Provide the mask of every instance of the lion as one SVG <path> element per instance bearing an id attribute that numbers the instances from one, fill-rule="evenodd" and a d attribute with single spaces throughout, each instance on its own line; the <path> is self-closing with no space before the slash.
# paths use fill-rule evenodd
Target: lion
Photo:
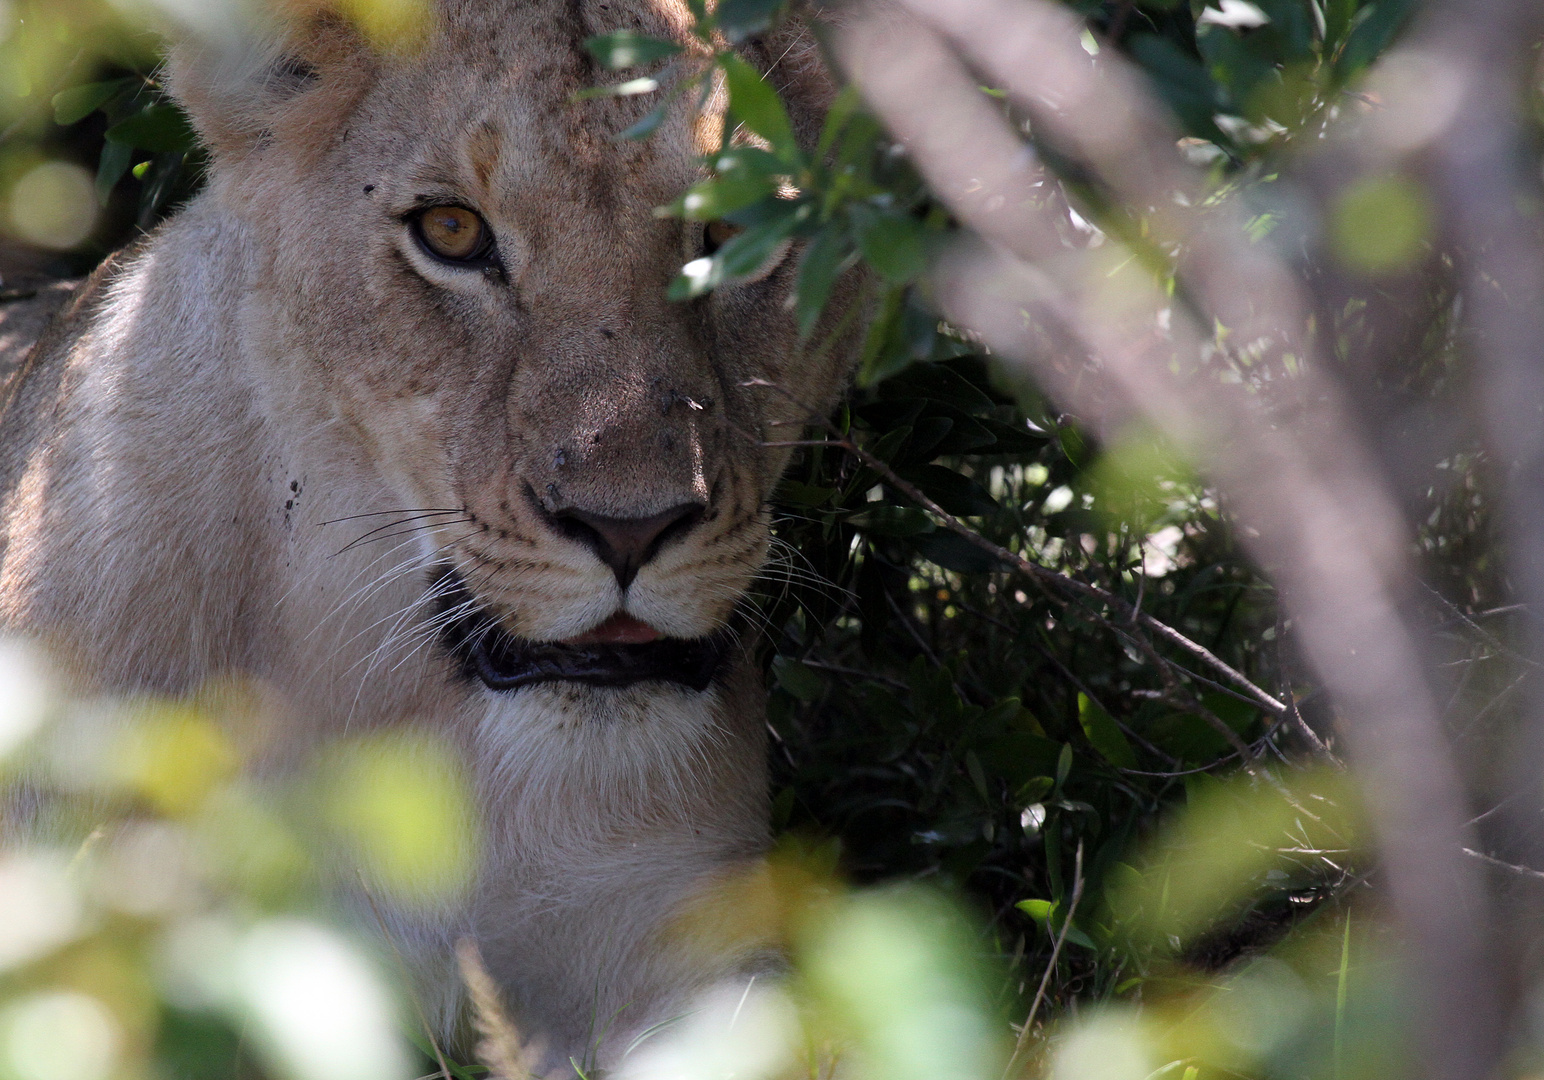
<path id="1" fill-rule="evenodd" d="M 787 432 L 840 397 L 853 348 L 803 348 L 791 304 L 799 245 L 778 252 L 756 274 L 688 303 L 666 299 L 671 277 L 715 243 L 701 225 L 656 212 L 704 175 L 703 158 L 724 136 L 725 95 L 680 94 L 651 138 L 616 138 L 655 104 L 635 96 L 582 100 L 577 93 L 608 78 L 583 47 L 589 37 L 624 28 L 695 48 L 685 0 L 437 0 L 422 40 L 397 51 L 372 46 L 349 22 L 323 15 L 292 18 L 262 44 L 177 46 L 168 83 L 212 155 L 206 189 L 151 235 L 115 256 L 79 288 L 39 298 L 62 310 L 29 352 L 11 334 L 0 418 L 0 628 L 44 641 L 91 691 L 179 696 L 226 677 L 255 680 L 281 704 L 280 759 L 340 734 L 425 724 L 459 746 L 475 779 L 483 854 L 469 901 L 433 916 L 390 916 L 420 966 L 449 980 L 455 941 L 473 939 L 522 1027 L 555 1067 L 574 1058 L 605 1063 L 707 983 L 772 962 L 755 952 L 705 956 L 672 942 L 670 923 L 692 896 L 763 854 L 770 840 L 764 692 L 743 605 L 768 556 L 770 494 L 788 462 Z M 793 21 L 740 49 L 781 92 L 801 137 L 810 142 L 835 89 L 805 28 Z M 848 277 L 815 337 L 835 333 L 858 292 Z"/>

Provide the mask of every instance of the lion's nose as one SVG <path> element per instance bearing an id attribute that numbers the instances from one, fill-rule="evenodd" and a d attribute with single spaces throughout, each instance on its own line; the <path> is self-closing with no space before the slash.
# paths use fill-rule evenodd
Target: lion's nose
<path id="1" fill-rule="evenodd" d="M 668 543 L 690 530 L 703 516 L 704 508 L 700 503 L 691 502 L 678 505 L 655 515 L 637 518 L 614 518 L 571 508 L 553 513 L 552 520 L 564 534 L 589 546 L 603 562 L 612 569 L 621 587 L 626 589 L 636 576 L 640 568 L 651 560 Z"/>

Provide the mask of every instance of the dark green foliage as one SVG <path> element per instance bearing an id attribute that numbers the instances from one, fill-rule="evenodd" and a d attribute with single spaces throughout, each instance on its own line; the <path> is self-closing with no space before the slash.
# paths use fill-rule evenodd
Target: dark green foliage
<path id="1" fill-rule="evenodd" d="M 98 197 L 104 206 L 130 172 L 139 186 L 135 219 L 139 230 L 148 230 L 159 218 L 193 194 L 201 183 L 206 156 L 185 114 L 163 94 L 158 84 L 147 75 L 134 75 L 74 87 L 53 97 L 55 122 L 67 126 L 89 121 L 99 111 L 106 120 L 96 179 Z"/>
<path id="2" fill-rule="evenodd" d="M 1064 900 L 1079 842 L 1091 893 L 1168 801 L 1185 796 L 1182 778 L 1160 776 L 1227 761 L 1229 746 L 1202 718 L 1159 700 L 1162 683 L 1136 648 L 1098 625 L 1091 611 L 1057 602 L 968 542 L 941 528 L 876 475 L 839 450 L 811 449 L 781 489 L 776 568 L 768 576 L 766 613 L 776 647 L 770 677 L 780 826 L 840 838 L 846 870 L 864 881 L 901 875 L 940 877 L 963 886 L 989 907 L 1009 954 L 1041 953 L 1051 939 L 1018 904 L 1027 899 Z M 1028 404 L 1038 423 L 992 383 L 987 363 L 974 356 L 914 365 L 854 396 L 840 419 L 845 432 L 991 540 L 1134 600 L 1140 591 L 1144 610 L 1212 647 L 1268 687 L 1276 684 L 1273 595 L 1244 564 L 1226 525 L 1192 477 L 1149 475 L 1146 510 L 1134 519 L 1115 513 L 1116 503 L 1140 501 L 1109 484 L 1111 455 L 1088 450 L 1081 434 Z M 1174 565 L 1162 578 L 1143 580 L 1139 544 L 1170 520 L 1183 522 Z M 1260 712 L 1228 693 L 1201 686 L 1205 704 L 1248 740 L 1266 731 Z M 1106 939 L 1091 903 L 1080 912 L 1074 945 Z"/>

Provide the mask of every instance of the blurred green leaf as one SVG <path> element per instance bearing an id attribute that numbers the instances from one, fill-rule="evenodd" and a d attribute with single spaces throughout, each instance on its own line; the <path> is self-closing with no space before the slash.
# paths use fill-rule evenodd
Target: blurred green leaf
<path id="1" fill-rule="evenodd" d="M 132 77 L 82 85 L 63 91 L 52 98 L 55 122 L 63 127 L 77 123 L 122 95 L 139 86 L 141 81 Z"/>
<path id="2" fill-rule="evenodd" d="M 916 280 L 926 270 L 927 260 L 923 229 L 919 223 L 909 216 L 892 211 L 879 209 L 859 204 L 851 208 L 859 250 L 867 262 L 893 283 L 904 284 Z"/>
<path id="3" fill-rule="evenodd" d="M 738 42 L 769 27 L 786 0 L 722 0 L 714 13 L 716 24 L 732 42 Z"/>
<path id="4" fill-rule="evenodd" d="M 1430 198 L 1420 184 L 1404 176 L 1367 177 L 1351 185 L 1335 202 L 1331 219 L 1331 244 L 1336 257 L 1348 268 L 1369 275 L 1385 275 L 1409 269 L 1422 255 L 1433 228 L 1433 212 Z"/>
<path id="5" fill-rule="evenodd" d="M 99 203 L 105 207 L 113 191 L 132 165 L 135 152 L 135 147 L 122 143 L 104 142 L 100 155 L 98 170 L 95 181 L 95 187 Z"/>
<path id="6" fill-rule="evenodd" d="M 642 140 L 653 134 L 660 126 L 668 113 L 669 103 L 663 102 L 637 122 L 631 125 L 618 134 L 617 138 L 629 140 Z"/>
<path id="7" fill-rule="evenodd" d="M 853 263 L 853 252 L 850 244 L 840 230 L 834 227 L 827 227 L 819 232 L 806 248 L 801 260 L 796 288 L 796 312 L 801 340 L 806 340 L 813 334 L 837 280 Z"/>
<path id="8" fill-rule="evenodd" d="M 799 952 L 814 994 L 830 1012 L 846 1042 L 854 1043 L 865 1064 L 865 1074 L 890 1080 L 983 1080 L 1000 1076 L 1006 1055 L 1001 1025 L 995 1019 L 977 963 L 973 930 L 950 904 L 936 896 L 911 887 L 860 894 L 839 905 L 804 938 Z"/>
<path id="9" fill-rule="evenodd" d="M 471 844 L 476 821 L 472 794 L 458 759 L 443 744 L 407 733 L 371 737 L 343 747 L 318 779 L 325 792 L 324 803 L 329 823 L 349 842 L 369 881 L 405 906 L 435 906 L 457 899 L 470 884 L 477 860 Z"/>
<path id="10" fill-rule="evenodd" d="M 609 70 L 620 70 L 646 64 L 679 54 L 683 50 L 676 43 L 623 29 L 590 38 L 585 43 L 585 47 L 601 66 Z"/>
<path id="11" fill-rule="evenodd" d="M 1349 79 L 1366 67 L 1386 49 L 1407 21 L 1415 8 L 1415 0 L 1377 0 L 1372 5 L 1361 8 L 1351 22 L 1352 29 L 1335 62 L 1336 76 L 1342 80 Z"/>

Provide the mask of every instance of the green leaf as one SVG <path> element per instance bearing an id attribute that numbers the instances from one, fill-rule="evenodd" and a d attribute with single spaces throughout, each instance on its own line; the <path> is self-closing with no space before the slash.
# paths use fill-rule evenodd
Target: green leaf
<path id="1" fill-rule="evenodd" d="M 724 72 L 730 97 L 730 109 L 739 121 L 770 144 L 773 152 L 789 164 L 797 166 L 801 158 L 787 113 L 775 90 L 748 63 L 732 53 L 724 53 L 718 59 Z"/>
<path id="2" fill-rule="evenodd" d="M 110 127 L 105 134 L 106 140 L 157 153 L 184 153 L 194 148 L 198 140 L 181 109 L 169 103 L 157 103 Z"/>
<path id="3" fill-rule="evenodd" d="M 1367 15 L 1354 24 L 1335 65 L 1337 77 L 1343 80 L 1351 77 L 1371 63 L 1388 45 L 1407 20 L 1415 6 L 1413 0 L 1377 0 Z"/>
<path id="4" fill-rule="evenodd" d="M 857 204 L 850 209 L 859 250 L 865 260 L 892 283 L 905 284 L 918 279 L 927 268 L 927 259 L 924 234 L 921 224 L 904 214 Z"/>
<path id="5" fill-rule="evenodd" d="M 99 160 L 99 166 L 95 183 L 95 187 L 99 203 L 105 206 L 114 190 L 132 164 L 135 148 L 124 143 L 104 142 Z"/>
<path id="6" fill-rule="evenodd" d="M 1061 904 L 1046 900 L 1033 899 L 1018 902 L 1015 906 L 1044 928 L 1049 936 L 1053 938 L 1062 933 L 1065 915 Z M 1096 945 L 1089 936 L 1074 925 L 1066 928 L 1065 941 L 1090 949 L 1096 949 Z"/>
<path id="7" fill-rule="evenodd" d="M 1034 453 L 1045 444 L 1049 436 L 1045 434 L 1032 432 L 1020 422 L 1012 424 L 988 418 L 976 421 L 996 439 L 984 452 L 991 454 L 1008 454 L 1021 455 Z"/>
<path id="8" fill-rule="evenodd" d="M 886 291 L 880 303 L 879 310 L 870 325 L 860 357 L 857 384 L 865 388 L 889 378 L 910 363 L 909 352 L 889 348 L 898 331 L 905 289 L 890 286 Z"/>
<path id="9" fill-rule="evenodd" d="M 948 513 L 957 516 L 982 516 L 998 512 L 999 506 L 987 491 L 973 479 L 941 465 L 925 464 L 908 466 L 897 469 L 897 475 L 912 483 Z"/>
<path id="10" fill-rule="evenodd" d="M 1051 916 L 1054 906 L 1053 901 L 1040 899 L 1031 899 L 1018 902 L 1015 906 L 1022 912 L 1029 916 L 1038 924 L 1045 925 Z"/>
<path id="11" fill-rule="evenodd" d="M 985 803 L 991 806 L 994 801 L 982 764 L 979 757 L 974 750 L 967 750 L 965 754 L 965 761 L 967 772 L 977 792 Z"/>
<path id="12" fill-rule="evenodd" d="M 738 42 L 769 27 L 785 0 L 722 0 L 715 13 L 717 25 L 732 42 Z"/>
<path id="13" fill-rule="evenodd" d="M 1073 761 L 1073 753 L 1070 743 L 1064 743 L 1058 757 L 1055 781 L 1055 791 L 1060 791 L 1069 775 Z"/>
<path id="14" fill-rule="evenodd" d="M 693 186 L 671 208 L 674 213 L 689 220 L 706 222 L 724 218 L 736 211 L 750 206 L 774 195 L 777 189 L 774 182 L 761 177 L 749 176 L 736 176 L 727 178 L 703 181 Z"/>
<path id="15" fill-rule="evenodd" d="M 1048 795 L 1055 785 L 1053 778 L 1041 775 L 1032 777 L 1022 785 L 1016 794 L 1017 800 L 1026 804 L 1038 803 Z"/>
<path id="16" fill-rule="evenodd" d="M 825 157 L 861 103 L 861 95 L 855 86 L 849 84 L 842 89 L 828 110 L 818 143 L 815 157 L 820 160 Z"/>
<path id="17" fill-rule="evenodd" d="M 796 229 L 801 218 L 799 204 L 788 202 L 788 211 L 763 222 L 734 237 L 710 258 L 701 258 L 688 263 L 668 289 L 668 298 L 675 301 L 691 299 L 705 294 L 718 286 L 746 276 L 761 268 Z"/>
<path id="18" fill-rule="evenodd" d="M 807 508 L 816 508 L 826 504 L 840 492 L 838 488 L 812 485 L 786 479 L 777 489 L 777 501 L 790 503 Z"/>
<path id="19" fill-rule="evenodd" d="M 641 34 L 624 29 L 590 38 L 585 43 L 586 48 L 602 66 L 610 70 L 620 70 L 642 65 L 676 55 L 684 50 L 674 42 Z"/>
<path id="20" fill-rule="evenodd" d="M 721 248 L 716 256 L 728 278 L 737 278 L 749 275 L 761 269 L 790 235 L 796 222 L 790 219 L 782 221 L 773 220 L 749 229 L 735 237 Z"/>
<path id="21" fill-rule="evenodd" d="M 644 117 L 618 134 L 616 138 L 630 140 L 641 140 L 653 134 L 659 127 L 667 115 L 669 102 L 663 102 Z"/>
<path id="22" fill-rule="evenodd" d="M 910 537 L 932 532 L 937 528 L 926 513 L 915 508 L 883 505 L 876 505 L 871 509 L 867 509 L 851 516 L 847 520 L 849 524 L 863 532 L 871 535 L 897 537 Z"/>
<path id="23" fill-rule="evenodd" d="M 757 147 L 742 146 L 728 149 L 714 156 L 711 163 L 715 173 L 724 176 L 754 176 L 771 179 L 789 175 L 789 168 L 784 160 Z"/>
<path id="24" fill-rule="evenodd" d="M 908 424 L 892 429 L 886 433 L 869 448 L 871 454 L 882 461 L 888 462 L 892 460 L 912 434 L 912 429 Z"/>
<path id="25" fill-rule="evenodd" d="M 886 398 L 918 397 L 948 404 L 967 413 L 991 412 L 997 404 L 990 396 L 951 366 L 939 363 L 915 365 L 887 381 L 881 389 L 881 394 Z"/>
<path id="26" fill-rule="evenodd" d="M 839 228 L 829 227 L 821 230 L 810 243 L 802 256 L 796 286 L 795 308 L 801 340 L 807 340 L 815 330 L 836 282 L 844 272 L 852 266 L 854 253 L 850 244 Z"/>
<path id="27" fill-rule="evenodd" d="M 63 127 L 77 123 L 139 84 L 139 79 L 125 78 L 87 84 L 66 90 L 54 96 L 52 100 L 55 122 Z"/>
<path id="28" fill-rule="evenodd" d="M 912 537 L 909 542 L 925 558 L 942 568 L 964 574 L 979 574 L 1002 568 L 1000 563 L 990 554 L 979 548 L 963 537 L 951 531 L 938 530 L 934 532 Z"/>
<path id="29" fill-rule="evenodd" d="M 797 660 L 783 656 L 775 657 L 772 665 L 774 676 L 779 687 L 805 703 L 810 703 L 820 698 L 825 693 L 825 682 L 811 668 Z"/>
<path id="30" fill-rule="evenodd" d="M 1090 744 L 1107 760 L 1116 766 L 1129 769 L 1137 767 L 1137 760 L 1130 744 L 1114 719 L 1100 706 L 1081 692 L 1078 696 L 1079 722 Z"/>

